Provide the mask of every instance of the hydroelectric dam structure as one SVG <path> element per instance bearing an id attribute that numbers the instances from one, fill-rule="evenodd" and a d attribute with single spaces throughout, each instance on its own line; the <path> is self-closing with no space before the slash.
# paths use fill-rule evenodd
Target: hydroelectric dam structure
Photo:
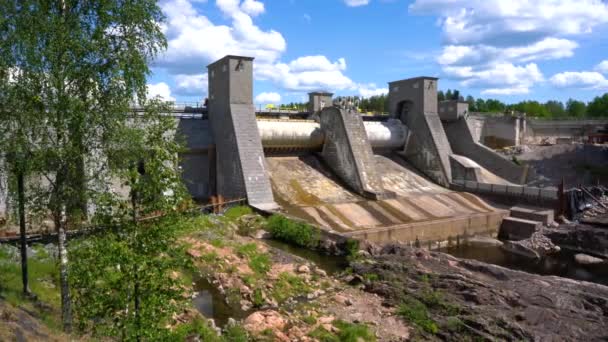
<path id="1" fill-rule="evenodd" d="M 445 241 L 459 237 L 483 233 L 496 233 L 507 211 L 495 208 L 471 193 L 451 190 L 454 180 L 473 181 L 505 185 L 522 182 L 526 175 L 522 168 L 475 141 L 458 105 L 439 104 L 437 98 L 438 78 L 418 77 L 389 83 L 389 114 L 368 122 L 353 108 L 332 105 L 332 94 L 319 92 L 309 94 L 309 113 L 295 117 L 272 118 L 256 116 L 253 100 L 253 57 L 227 56 L 208 66 L 209 84 L 207 114 L 198 118 L 179 118 L 178 131 L 187 141 L 187 150 L 182 156 L 183 177 L 193 198 L 204 201 L 216 196 L 226 200 L 245 199 L 253 207 L 266 212 L 279 212 L 302 219 L 327 231 L 344 236 L 379 242 L 393 241 L 410 242 Z"/>

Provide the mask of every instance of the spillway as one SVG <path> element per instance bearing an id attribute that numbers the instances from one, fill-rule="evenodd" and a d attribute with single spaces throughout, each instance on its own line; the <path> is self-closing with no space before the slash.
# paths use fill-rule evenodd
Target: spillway
<path id="1" fill-rule="evenodd" d="M 312 120 L 296 120 L 258 119 L 257 124 L 262 142 L 262 146 L 266 149 L 285 149 L 318 150 L 322 149 L 325 137 L 319 123 Z M 403 147 L 405 143 L 408 131 L 407 127 L 402 124 L 397 120 L 389 120 L 382 122 L 364 122 L 364 126 L 366 131 L 369 142 L 374 149 L 398 149 Z"/>

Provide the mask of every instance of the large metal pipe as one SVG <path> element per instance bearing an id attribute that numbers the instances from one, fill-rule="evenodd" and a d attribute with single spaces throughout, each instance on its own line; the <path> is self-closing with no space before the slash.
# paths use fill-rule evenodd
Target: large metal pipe
<path id="1" fill-rule="evenodd" d="M 284 120 L 258 119 L 257 123 L 263 147 L 273 149 L 301 149 L 316 150 L 322 148 L 324 141 L 324 134 L 320 127 L 320 124 L 311 120 Z M 399 120 L 390 120 L 385 122 L 364 122 L 365 129 L 372 148 L 393 149 L 397 149 L 404 146 L 408 130 Z"/>
<path id="2" fill-rule="evenodd" d="M 320 149 L 323 145 L 324 139 L 324 135 L 320 128 L 319 123 L 309 120 L 270 120 L 258 119 L 257 122 L 262 144 L 264 148 L 306 149 Z"/>

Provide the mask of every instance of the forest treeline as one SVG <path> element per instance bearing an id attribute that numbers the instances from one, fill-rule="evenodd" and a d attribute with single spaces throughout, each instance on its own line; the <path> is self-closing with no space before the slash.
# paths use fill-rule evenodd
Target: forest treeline
<path id="1" fill-rule="evenodd" d="M 465 97 L 461 95 L 460 91 L 448 89 L 447 91 L 438 91 L 438 101 L 451 100 L 458 100 L 467 102 L 469 105 L 469 112 L 490 113 L 494 113 L 517 112 L 524 113 L 528 116 L 555 119 L 572 117 L 581 118 L 601 118 L 608 117 L 608 93 L 595 97 L 591 102 L 586 102 L 574 99 L 570 99 L 565 102 L 554 100 L 543 102 L 532 100 L 527 100 L 512 104 L 508 104 L 496 99 L 489 99 L 475 98 L 470 95 Z M 364 113 L 388 113 L 388 95 L 383 94 L 366 98 L 356 96 L 347 98 L 353 103 Z M 295 109 L 304 111 L 307 107 L 307 103 L 291 103 L 280 105 L 280 109 Z M 345 99 L 347 97 L 339 97 L 335 100 Z"/>

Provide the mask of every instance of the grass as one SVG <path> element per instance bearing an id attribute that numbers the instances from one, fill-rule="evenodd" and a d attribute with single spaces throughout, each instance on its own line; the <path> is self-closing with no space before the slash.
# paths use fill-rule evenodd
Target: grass
<path id="1" fill-rule="evenodd" d="M 260 275 L 264 275 L 270 270 L 271 266 L 271 261 L 268 255 L 266 254 L 257 254 L 253 256 L 252 256 L 249 261 L 249 266 L 255 273 Z"/>
<path id="2" fill-rule="evenodd" d="M 279 274 L 278 278 L 274 285 L 273 289 L 272 296 L 279 304 L 285 301 L 289 298 L 294 297 L 298 295 L 303 295 L 308 293 L 311 291 L 311 287 L 308 285 L 299 277 L 286 272 L 284 272 Z"/>
<path id="3" fill-rule="evenodd" d="M 430 316 L 427 306 L 423 303 L 413 298 L 407 297 L 404 301 L 399 307 L 397 313 L 399 315 L 408 321 L 414 324 L 423 330 L 429 333 L 434 334 L 438 333 L 438 328 L 436 323 Z"/>
<path id="4" fill-rule="evenodd" d="M 198 340 L 208 342 L 244 342 L 248 341 L 248 336 L 246 331 L 239 325 L 227 327 L 223 335 L 218 335 L 209 325 L 205 320 L 198 318 L 191 322 L 179 325 L 171 335 L 172 335 L 168 340 L 181 341 L 192 340 L 187 337 L 198 336 Z"/>
<path id="5" fill-rule="evenodd" d="M 339 332 L 335 333 L 330 332 L 321 326 L 320 326 L 310 333 L 309 336 L 323 342 L 375 342 L 376 338 L 373 332 L 371 332 L 367 326 L 363 324 L 354 324 L 339 320 L 333 322 L 334 326 L 339 329 Z"/>
<path id="6" fill-rule="evenodd" d="M 224 216 L 226 218 L 232 221 L 233 221 L 245 215 L 249 215 L 253 213 L 253 211 L 250 207 L 246 206 L 237 206 L 229 208 L 225 211 Z"/>
<path id="7" fill-rule="evenodd" d="M 49 256 L 42 246 L 35 246 L 32 248 L 38 252 L 28 258 L 29 285 L 31 292 L 36 295 L 39 301 L 48 305 L 51 310 L 41 310 L 40 315 L 43 322 L 53 330 L 60 331 L 60 320 L 58 315 L 60 304 L 59 282 L 58 277 L 59 273 L 57 261 Z M 29 311 L 39 311 L 31 300 L 23 296 L 22 291 L 21 266 L 19 259 L 16 261 L 11 260 L 7 252 L 0 249 L 0 297 L 2 297 L 10 304 L 16 307 L 20 306 L 25 308 Z"/>
<path id="8" fill-rule="evenodd" d="M 319 229 L 308 224 L 291 220 L 283 216 L 274 214 L 269 218 L 266 226 L 268 231 L 270 232 L 273 238 L 295 245 L 312 249 L 317 248 L 320 242 L 320 233 Z"/>

